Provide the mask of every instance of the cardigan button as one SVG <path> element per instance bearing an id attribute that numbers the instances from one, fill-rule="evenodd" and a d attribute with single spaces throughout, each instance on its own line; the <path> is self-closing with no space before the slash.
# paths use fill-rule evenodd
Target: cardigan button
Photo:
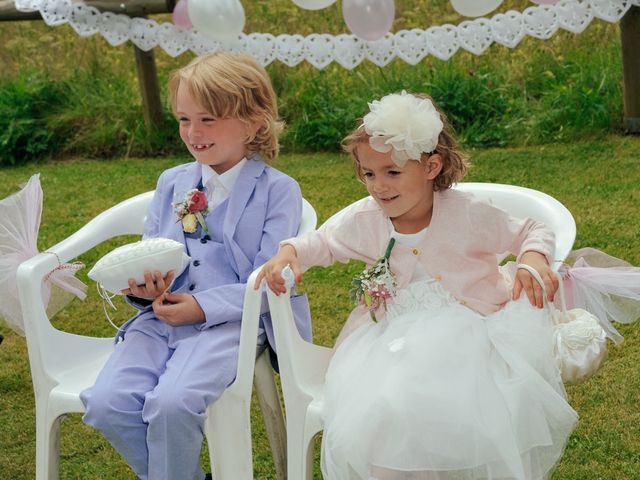
<path id="1" fill-rule="evenodd" d="M 420 255 L 420 250 L 417 248 L 413 248 L 412 251 L 412 253 L 416 256 Z"/>
<path id="2" fill-rule="evenodd" d="M 194 290 L 196 286 L 195 284 L 191 284 L 191 286 L 190 284 L 188 288 L 191 292 L 192 291 Z"/>
<path id="3" fill-rule="evenodd" d="M 194 260 L 193 262 L 193 266 L 196 267 L 198 267 L 200 265 L 200 261 L 198 260 Z"/>

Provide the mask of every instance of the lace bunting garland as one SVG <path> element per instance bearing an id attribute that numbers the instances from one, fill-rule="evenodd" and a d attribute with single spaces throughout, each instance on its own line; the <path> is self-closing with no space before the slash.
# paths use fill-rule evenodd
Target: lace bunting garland
<path id="1" fill-rule="evenodd" d="M 114 47 L 129 40 L 142 50 L 147 51 L 158 46 L 173 58 L 188 50 L 200 54 L 222 50 L 248 53 L 265 66 L 277 59 L 289 67 L 294 67 L 304 60 L 321 70 L 334 61 L 347 69 L 353 69 L 366 59 L 381 68 L 397 57 L 414 66 L 428 55 L 448 61 L 460 48 L 479 56 L 495 42 L 513 49 L 526 35 L 540 39 L 549 39 L 560 29 L 579 34 L 596 18 L 612 23 L 619 21 L 629 8 L 640 5 L 640 0 L 562 0 L 556 4 L 533 6 L 519 12 L 511 10 L 491 17 L 464 21 L 457 25 L 448 24 L 422 29 L 402 30 L 375 41 L 364 41 L 351 34 L 334 35 L 314 33 L 307 36 L 283 34 L 275 36 L 268 33 L 240 34 L 237 39 L 229 41 L 216 41 L 193 30 L 185 30 L 168 22 L 160 24 L 153 20 L 100 11 L 94 7 L 68 0 L 15 0 L 16 9 L 24 12 L 39 11 L 46 24 L 53 26 L 68 23 L 79 35 L 84 37 L 99 33 Z"/>

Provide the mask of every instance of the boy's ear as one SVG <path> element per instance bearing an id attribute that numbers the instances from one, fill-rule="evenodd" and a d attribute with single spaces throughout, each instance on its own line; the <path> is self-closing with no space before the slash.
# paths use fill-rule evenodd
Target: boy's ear
<path id="1" fill-rule="evenodd" d="M 252 122 L 246 122 L 247 143 L 249 143 L 254 140 L 256 136 L 262 125 L 260 122 L 256 121 Z"/>
<path id="2" fill-rule="evenodd" d="M 443 166 L 443 163 L 441 155 L 436 153 L 428 157 L 426 164 L 427 175 L 429 180 L 432 180 L 436 178 L 442 170 Z"/>
<path id="3" fill-rule="evenodd" d="M 252 137 L 255 137 L 262 126 L 263 126 L 261 122 L 257 121 L 256 121 L 249 123 L 249 131 Z"/>

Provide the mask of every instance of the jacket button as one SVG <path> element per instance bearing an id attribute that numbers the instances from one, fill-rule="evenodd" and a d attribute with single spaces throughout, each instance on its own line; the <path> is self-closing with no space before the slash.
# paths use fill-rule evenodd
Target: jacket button
<path id="1" fill-rule="evenodd" d="M 198 260 L 194 260 L 193 262 L 193 266 L 198 267 L 200 265 L 200 261 Z"/>
<path id="2" fill-rule="evenodd" d="M 191 292 L 192 291 L 194 290 L 196 286 L 195 284 L 191 284 L 191 286 L 190 284 L 188 288 Z"/>

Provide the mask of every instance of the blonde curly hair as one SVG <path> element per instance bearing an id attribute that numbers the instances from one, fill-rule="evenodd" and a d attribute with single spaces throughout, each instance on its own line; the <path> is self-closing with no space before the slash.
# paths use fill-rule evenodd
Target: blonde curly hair
<path id="1" fill-rule="evenodd" d="M 466 174 L 469 168 L 468 158 L 460 149 L 454 135 L 453 129 L 444 113 L 436 104 L 430 96 L 423 94 L 412 94 L 418 98 L 431 100 L 439 114 L 443 124 L 443 128 L 438 138 L 438 145 L 433 152 L 422 153 L 421 160 L 425 159 L 436 152 L 442 157 L 442 170 L 434 180 L 433 191 L 445 190 L 461 180 Z M 359 119 L 358 124 L 359 126 L 343 139 L 342 144 L 343 150 L 351 155 L 354 170 L 359 180 L 364 181 L 360 162 L 357 155 L 357 146 L 362 143 L 368 143 L 370 138 L 363 127 L 363 120 Z"/>
<path id="2" fill-rule="evenodd" d="M 187 65 L 172 73 L 169 80 L 168 89 L 169 100 L 172 110 L 176 114 L 177 93 L 180 83 L 184 82 L 193 98 L 208 112 L 215 118 L 236 118 L 247 123 L 257 122 L 260 126 L 254 136 L 246 139 L 247 149 L 251 152 L 258 152 L 269 162 L 275 159 L 279 151 L 279 137 L 284 125 L 278 117 L 276 96 L 266 70 L 249 55 L 221 52 L 196 57 Z"/>

